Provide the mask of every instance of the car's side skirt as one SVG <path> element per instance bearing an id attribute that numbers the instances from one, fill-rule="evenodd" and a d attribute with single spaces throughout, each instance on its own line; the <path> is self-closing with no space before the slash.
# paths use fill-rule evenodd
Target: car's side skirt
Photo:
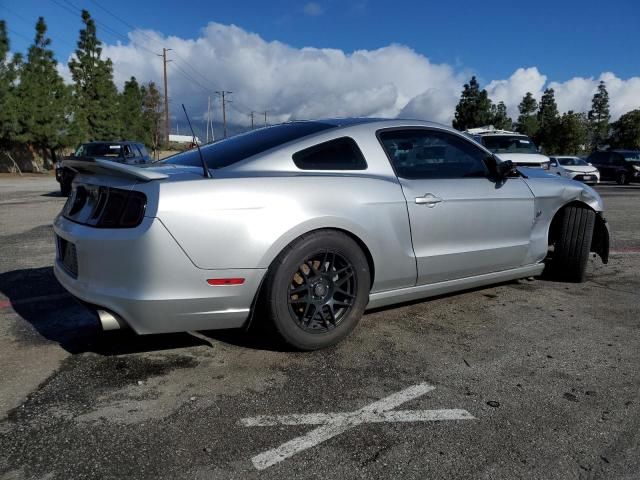
<path id="1" fill-rule="evenodd" d="M 366 309 L 371 309 L 385 306 L 449 293 L 453 292 L 516 279 L 540 275 L 544 269 L 544 263 L 540 263 L 522 267 L 470 277 L 411 287 L 374 293 L 370 295 L 370 299 Z"/>

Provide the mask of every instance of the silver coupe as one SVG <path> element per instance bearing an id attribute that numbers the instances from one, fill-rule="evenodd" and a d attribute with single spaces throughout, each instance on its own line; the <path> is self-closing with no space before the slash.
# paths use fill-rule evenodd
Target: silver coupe
<path id="1" fill-rule="evenodd" d="M 535 169 L 516 168 L 457 131 L 438 124 L 412 120 L 336 119 L 292 122 L 260 129 L 178 154 L 151 165 L 132 166 L 95 159 L 71 160 L 64 165 L 77 171 L 73 191 L 54 224 L 57 246 L 55 276 L 70 293 L 97 311 L 105 330 L 127 326 L 140 334 L 244 327 L 253 322 L 270 321 L 284 340 L 297 349 L 310 350 L 332 345 L 347 336 L 368 309 L 540 274 L 546 269 L 554 278 L 577 282 L 583 281 L 590 252 L 596 252 L 606 264 L 609 250 L 609 234 L 600 197 L 591 187 Z"/>

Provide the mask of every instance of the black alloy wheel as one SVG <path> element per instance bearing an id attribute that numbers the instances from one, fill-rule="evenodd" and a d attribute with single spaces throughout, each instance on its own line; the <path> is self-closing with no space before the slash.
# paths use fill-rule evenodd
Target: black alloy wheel
<path id="1" fill-rule="evenodd" d="M 288 299 L 290 312 L 300 328 L 308 332 L 323 333 L 336 328 L 347 315 L 353 305 L 357 290 L 357 279 L 354 275 L 354 267 L 346 258 L 332 250 L 325 250 L 311 255 L 303 261 L 291 278 L 288 295 Z"/>
<path id="2" fill-rule="evenodd" d="M 348 235 L 340 231 L 327 229 L 315 231 L 301 236 L 285 248 L 272 263 L 264 283 L 264 300 L 267 314 L 276 331 L 287 344 L 298 350 L 314 350 L 336 344 L 348 335 L 355 327 L 364 313 L 369 297 L 371 278 L 367 258 L 358 243 Z"/>

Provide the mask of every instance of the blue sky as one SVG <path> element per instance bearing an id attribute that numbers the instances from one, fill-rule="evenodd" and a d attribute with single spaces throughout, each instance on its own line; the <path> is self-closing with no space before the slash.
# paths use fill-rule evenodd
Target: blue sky
<path id="1" fill-rule="evenodd" d="M 535 65 L 554 80 L 562 81 L 575 76 L 595 76 L 604 71 L 612 71 L 623 78 L 640 74 L 638 47 L 640 40 L 640 2 L 631 0 L 607 2 L 583 0 L 520 2 L 512 0 L 479 2 L 431 1 L 317 0 L 315 14 L 305 14 L 305 3 L 288 0 L 221 2 L 194 0 L 187 2 L 153 0 L 141 1 L 105 0 L 69 0 L 72 4 L 89 9 L 96 18 L 122 34 L 129 28 L 96 6 L 100 4 L 135 26 L 192 39 L 210 21 L 235 25 L 259 34 L 267 40 L 278 40 L 297 47 L 307 46 L 337 48 L 347 51 L 378 48 L 393 43 L 405 44 L 437 63 L 448 63 L 475 72 L 483 79 L 503 78 L 522 65 Z M 7 20 L 11 29 L 29 38 L 33 35 L 32 27 L 22 19 L 33 22 L 41 14 L 47 21 L 58 59 L 66 59 L 76 41 L 79 22 L 66 9 L 50 0 L 1 0 L 0 16 Z M 12 42 L 16 50 L 26 50 L 27 40 L 12 33 Z M 103 29 L 101 38 L 112 44 L 118 39 Z M 56 0 L 71 9 L 66 0 Z"/>
<path id="2" fill-rule="evenodd" d="M 165 46 L 174 48 L 175 56 L 169 71 L 172 101 L 203 105 L 212 91 L 221 87 L 236 91 L 234 108 L 240 122 L 250 110 L 269 109 L 281 120 L 319 115 L 409 115 L 449 122 L 462 85 L 474 73 L 495 101 L 505 101 L 512 115 L 517 115 L 517 105 L 524 92 L 530 91 L 539 97 L 546 86 L 554 87 L 560 110 L 587 111 L 597 82 L 604 78 L 610 87 L 613 117 L 640 106 L 640 56 L 638 52 L 640 25 L 640 0 L 598 1 L 584 0 L 521 2 L 516 1 L 314 0 L 227 1 L 195 0 L 186 2 L 155 0 L 0 0 L 0 17 L 8 22 L 13 51 L 26 51 L 37 16 L 45 16 L 63 76 L 65 63 L 75 47 L 80 26 L 78 8 L 87 8 L 98 22 L 98 34 L 114 64 L 114 75 L 119 86 L 133 74 L 142 82 L 162 80 L 159 59 L 151 54 Z M 153 31 L 132 42 L 128 37 L 135 28 Z M 194 86 L 194 76 L 203 84 Z"/>

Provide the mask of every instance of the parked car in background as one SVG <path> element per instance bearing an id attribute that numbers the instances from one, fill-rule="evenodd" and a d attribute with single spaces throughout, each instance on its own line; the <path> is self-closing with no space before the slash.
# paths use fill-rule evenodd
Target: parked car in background
<path id="1" fill-rule="evenodd" d="M 65 161 L 70 159 L 79 160 L 90 158 L 107 160 L 130 165 L 137 165 L 150 163 L 152 160 L 143 143 L 130 141 L 111 142 L 97 141 L 82 144 L 77 148 L 74 154 L 60 162 L 56 162 L 55 167 L 56 180 L 59 182 L 62 195 L 67 196 L 70 192 L 73 179 L 76 173 L 75 169 L 69 167 L 65 165 Z"/>
<path id="2" fill-rule="evenodd" d="M 367 309 L 541 274 L 547 264 L 557 279 L 583 281 L 590 251 L 608 261 L 609 237 L 600 196 L 591 187 L 532 168 L 523 173 L 460 132 L 439 124 L 410 120 L 336 119 L 292 122 L 255 130 L 175 155 L 152 165 L 132 166 L 96 159 L 68 162 L 79 171 L 70 197 L 54 224 L 57 246 L 54 274 L 65 288 L 96 311 L 105 330 L 129 325 L 138 334 L 245 327 L 251 322 L 271 321 L 284 340 L 298 349 L 311 350 L 334 344 L 350 333 Z"/>
<path id="3" fill-rule="evenodd" d="M 614 180 L 621 185 L 640 181 L 640 150 L 609 150 L 611 151 L 596 152 L 592 153 L 586 160 L 595 166 L 600 172 L 601 180 Z"/>
<path id="4" fill-rule="evenodd" d="M 555 156 L 550 158 L 550 173 L 554 173 L 560 176 L 571 179 L 583 182 L 587 184 L 597 184 L 600 179 L 600 174 L 597 168 L 583 159 L 573 156 Z"/>
<path id="5" fill-rule="evenodd" d="M 470 129 L 463 132 L 475 140 L 503 160 L 509 160 L 518 166 L 547 169 L 549 168 L 549 158 L 541 154 L 532 139 L 525 135 L 515 132 L 495 129 L 494 127 L 490 126 Z"/>

